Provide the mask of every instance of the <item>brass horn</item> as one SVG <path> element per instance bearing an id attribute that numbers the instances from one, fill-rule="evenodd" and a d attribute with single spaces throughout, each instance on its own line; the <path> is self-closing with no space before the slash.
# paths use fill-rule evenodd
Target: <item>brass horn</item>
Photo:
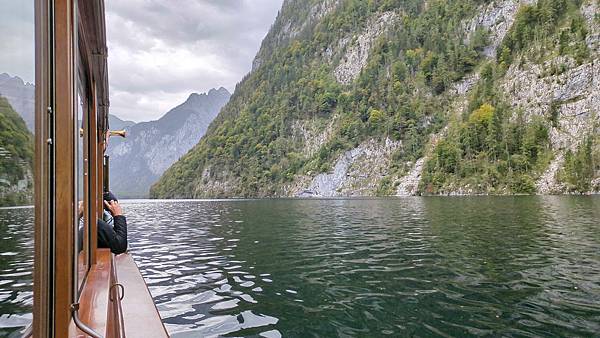
<path id="1" fill-rule="evenodd" d="M 113 130 L 109 131 L 109 133 L 110 138 L 111 137 L 115 136 L 119 136 L 123 138 L 126 138 L 127 133 L 126 130 L 118 130 L 114 131 Z"/>
<path id="2" fill-rule="evenodd" d="M 126 130 L 122 130 L 112 131 L 113 130 L 109 131 L 109 137 L 118 136 L 125 138 L 127 133 Z M 80 137 L 83 137 L 84 132 L 83 128 L 80 128 L 79 133 L 80 133 Z"/>

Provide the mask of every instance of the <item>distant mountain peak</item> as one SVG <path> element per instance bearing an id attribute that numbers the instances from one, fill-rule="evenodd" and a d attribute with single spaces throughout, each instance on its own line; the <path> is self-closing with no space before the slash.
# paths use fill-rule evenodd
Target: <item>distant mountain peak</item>
<path id="1" fill-rule="evenodd" d="M 223 87 L 218 88 L 220 89 L 211 88 L 208 92 L 199 94 L 200 93 L 191 93 L 186 101 L 187 102 L 199 102 L 198 100 L 208 99 L 228 97 L 231 96 L 230 92 L 225 88 Z"/>
<path id="2" fill-rule="evenodd" d="M 23 79 L 18 76 L 12 76 L 5 72 L 0 74 L 0 83 L 11 83 L 12 85 L 19 86 L 33 87 L 34 86 L 32 83 L 24 81 Z"/>
<path id="3" fill-rule="evenodd" d="M 119 117 L 113 114 L 109 114 L 109 127 L 114 130 L 128 129 L 129 128 L 136 124 L 135 122 L 127 120 L 122 119 Z"/>
<path id="4" fill-rule="evenodd" d="M 33 84 L 28 82 L 24 82 L 19 76 L 12 76 L 5 72 L 0 74 L 0 92 L 10 103 L 12 107 L 25 121 L 30 131 L 34 131 L 34 126 L 35 88 Z"/>
<path id="5" fill-rule="evenodd" d="M 229 91 L 225 88 L 223 87 L 221 87 L 217 89 L 214 88 L 210 90 L 209 90 L 208 94 L 209 96 L 214 95 L 231 95 Z"/>
<path id="6" fill-rule="evenodd" d="M 189 101 L 189 100 L 197 98 L 201 96 L 200 94 L 193 92 L 195 93 L 191 93 L 188 97 L 187 101 Z M 206 94 L 201 94 L 204 95 Z"/>

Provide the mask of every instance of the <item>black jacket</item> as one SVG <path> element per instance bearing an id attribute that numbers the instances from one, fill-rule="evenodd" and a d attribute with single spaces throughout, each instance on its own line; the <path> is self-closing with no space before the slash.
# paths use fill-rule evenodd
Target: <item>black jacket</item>
<path id="1" fill-rule="evenodd" d="M 110 248 L 112 253 L 119 254 L 126 252 L 128 247 L 127 236 L 127 224 L 125 216 L 120 215 L 113 218 L 114 222 L 114 227 L 99 219 L 97 225 L 98 229 L 98 248 Z"/>
<path id="2" fill-rule="evenodd" d="M 99 248 L 109 248 L 113 254 L 121 254 L 127 251 L 128 244 L 127 237 L 127 224 L 125 216 L 115 216 L 113 219 L 114 226 L 110 225 L 103 220 L 99 219 L 97 223 L 98 240 L 97 244 Z M 78 240 L 79 244 L 79 251 L 81 251 L 83 247 L 83 229 L 82 226 L 79 230 L 79 236 Z"/>

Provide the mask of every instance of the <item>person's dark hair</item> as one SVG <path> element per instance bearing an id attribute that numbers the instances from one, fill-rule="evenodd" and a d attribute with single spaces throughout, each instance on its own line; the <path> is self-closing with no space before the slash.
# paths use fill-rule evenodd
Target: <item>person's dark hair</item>
<path id="1" fill-rule="evenodd" d="M 103 199 L 108 202 L 113 201 L 117 201 L 118 203 L 118 200 L 115 195 L 112 192 L 108 191 L 110 192 L 105 192 L 103 195 Z"/>

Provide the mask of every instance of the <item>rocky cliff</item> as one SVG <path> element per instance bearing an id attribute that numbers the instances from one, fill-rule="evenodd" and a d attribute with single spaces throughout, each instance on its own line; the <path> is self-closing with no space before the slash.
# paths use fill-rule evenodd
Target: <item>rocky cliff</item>
<path id="1" fill-rule="evenodd" d="M 33 139 L 31 134 L 27 129 L 23 120 L 13 109 L 5 97 L 0 96 L 0 206 L 10 206 L 28 204 L 32 203 L 33 191 L 33 178 L 32 174 L 33 152 Z"/>
<path id="2" fill-rule="evenodd" d="M 121 120 L 113 116 L 109 122 L 111 129 L 127 129 L 127 139 L 111 138 L 108 149 L 108 154 L 111 160 L 111 172 L 110 181 L 111 189 L 119 196 L 125 198 L 147 197 L 150 186 L 161 176 L 163 172 L 196 144 L 204 134 L 209 125 L 229 99 L 230 93 L 224 88 L 210 90 L 204 94 L 191 94 L 185 102 L 169 111 L 159 120 L 134 124 L 130 122 Z"/>
<path id="3" fill-rule="evenodd" d="M 259 51 L 252 72 L 239 83 L 231 100 L 200 143 L 170 169 L 152 189 L 153 197 L 311 196 L 346 196 L 448 194 L 582 193 L 598 191 L 600 174 L 599 99 L 599 19 L 597 1 L 546 0 L 446 1 L 287 1 Z"/>

